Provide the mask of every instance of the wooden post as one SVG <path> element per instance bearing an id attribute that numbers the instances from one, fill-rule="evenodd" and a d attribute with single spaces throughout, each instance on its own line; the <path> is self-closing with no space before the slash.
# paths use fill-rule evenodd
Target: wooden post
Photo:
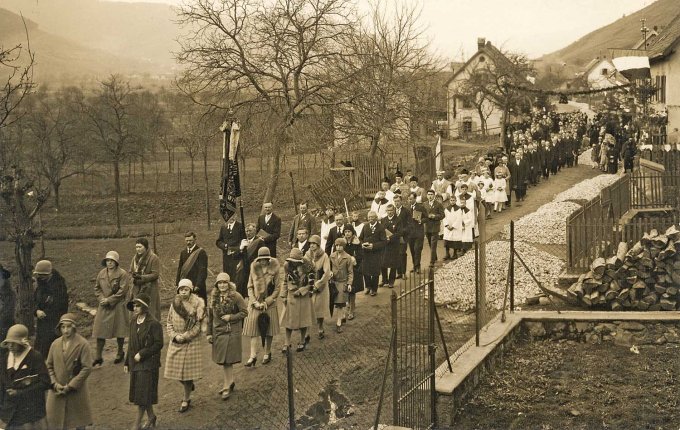
<path id="1" fill-rule="evenodd" d="M 478 213 L 478 217 L 479 235 L 477 239 L 479 243 L 479 312 L 482 325 L 485 325 L 487 316 L 486 313 L 486 209 L 483 203 L 479 202 L 480 209 Z"/>

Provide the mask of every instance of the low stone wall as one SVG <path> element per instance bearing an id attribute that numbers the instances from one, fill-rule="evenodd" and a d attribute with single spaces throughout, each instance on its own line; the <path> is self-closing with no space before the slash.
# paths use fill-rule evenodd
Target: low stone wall
<path id="1" fill-rule="evenodd" d="M 680 343 L 680 322 L 673 321 L 665 322 L 655 321 L 651 322 L 629 321 L 522 321 L 521 330 L 532 339 L 568 340 L 598 344 L 609 342 L 620 346 L 647 345 L 653 344 L 660 345 L 667 343 Z"/>

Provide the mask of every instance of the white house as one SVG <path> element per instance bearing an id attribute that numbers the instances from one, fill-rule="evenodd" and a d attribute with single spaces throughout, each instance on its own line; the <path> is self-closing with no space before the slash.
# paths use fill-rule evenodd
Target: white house
<path id="1" fill-rule="evenodd" d="M 676 52 L 680 42 L 680 13 L 667 26 L 662 29 L 648 48 L 652 82 L 656 85 L 657 91 L 651 100 L 657 110 L 667 109 L 668 115 L 668 134 L 680 128 L 680 53 Z"/>
<path id="2" fill-rule="evenodd" d="M 597 57 L 590 62 L 585 68 L 581 75 L 590 89 L 599 89 L 622 85 L 628 82 L 616 69 L 612 62 L 606 57 L 601 58 Z"/>
<path id="3" fill-rule="evenodd" d="M 480 103 L 480 110 L 465 97 L 461 96 L 462 89 L 469 77 L 475 70 L 484 69 L 492 69 L 501 63 L 505 66 L 512 65 L 511 61 L 497 48 L 483 38 L 477 38 L 478 50 L 469 60 L 456 70 L 446 83 L 447 91 L 447 116 L 449 132 L 449 137 L 455 138 L 479 132 L 482 126 L 482 121 L 479 110 L 486 119 L 486 128 L 488 135 L 500 134 L 503 113 L 500 101 L 489 98 Z"/>

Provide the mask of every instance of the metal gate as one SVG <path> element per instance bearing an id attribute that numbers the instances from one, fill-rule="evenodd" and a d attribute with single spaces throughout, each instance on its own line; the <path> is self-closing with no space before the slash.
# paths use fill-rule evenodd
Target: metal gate
<path id="1" fill-rule="evenodd" d="M 393 417 L 394 425 L 415 429 L 431 429 L 436 427 L 435 355 L 435 334 L 434 283 L 432 270 L 422 274 L 412 274 L 401 291 L 393 292 L 391 301 L 393 337 L 392 352 L 393 402 Z"/>

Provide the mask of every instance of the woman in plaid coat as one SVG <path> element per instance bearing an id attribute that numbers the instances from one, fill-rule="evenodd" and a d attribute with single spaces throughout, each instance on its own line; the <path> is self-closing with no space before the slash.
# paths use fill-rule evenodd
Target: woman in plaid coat
<path id="1" fill-rule="evenodd" d="M 185 412 L 189 409 L 191 401 L 190 396 L 194 388 L 194 380 L 202 378 L 202 363 L 201 346 L 199 342 L 199 336 L 202 330 L 202 326 L 205 321 L 205 305 L 203 299 L 192 293 L 194 284 L 188 279 L 181 279 L 177 288 L 177 294 L 171 305 L 168 315 L 166 328 L 170 341 L 166 358 L 164 378 L 181 381 L 184 389 L 184 397 L 178 412 Z"/>

